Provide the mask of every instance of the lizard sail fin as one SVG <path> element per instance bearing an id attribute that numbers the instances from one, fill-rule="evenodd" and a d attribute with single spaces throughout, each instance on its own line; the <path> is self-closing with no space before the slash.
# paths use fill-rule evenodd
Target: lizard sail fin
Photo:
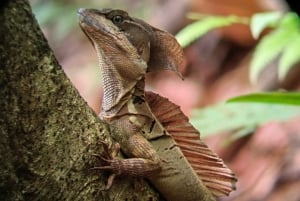
<path id="1" fill-rule="evenodd" d="M 235 184 L 237 180 L 234 174 L 214 152 L 208 148 L 206 144 L 200 140 L 199 133 L 189 122 L 187 117 L 182 112 L 178 106 L 167 99 L 162 97 L 157 94 L 150 92 L 146 92 L 146 99 L 153 113 L 163 126 L 173 138 L 176 142 L 184 155 L 202 181 L 215 196 L 223 196 L 228 194 L 235 189 Z"/>

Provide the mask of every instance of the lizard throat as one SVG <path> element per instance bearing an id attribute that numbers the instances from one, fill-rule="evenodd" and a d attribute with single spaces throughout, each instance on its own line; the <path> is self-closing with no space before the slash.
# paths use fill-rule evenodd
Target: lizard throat
<path id="1" fill-rule="evenodd" d="M 109 57 L 106 56 L 101 48 L 97 47 L 96 43 L 96 49 L 102 74 L 103 95 L 102 104 L 102 109 L 99 117 L 109 120 L 116 118 L 123 114 L 127 113 L 128 115 L 132 111 L 138 111 L 133 108 L 131 102 L 136 97 L 142 97 L 144 100 L 144 88 L 145 84 L 144 79 L 144 74 L 141 74 L 135 77 L 135 79 L 129 79 L 125 80 L 123 79 L 124 75 L 118 69 L 114 64 Z M 122 68 L 128 69 L 126 65 Z"/>
<path id="2" fill-rule="evenodd" d="M 113 119 L 119 118 L 125 115 L 138 114 L 142 114 L 145 112 L 140 111 L 140 108 L 146 108 L 140 106 L 145 104 L 144 83 L 144 79 L 142 79 L 137 82 L 133 87 L 124 94 L 122 92 L 114 90 L 112 91 L 105 90 L 105 85 L 104 88 L 104 94 L 102 104 L 102 110 L 99 116 L 108 121 L 115 120 Z M 113 97 L 113 93 L 118 94 L 120 95 L 114 96 Z"/>

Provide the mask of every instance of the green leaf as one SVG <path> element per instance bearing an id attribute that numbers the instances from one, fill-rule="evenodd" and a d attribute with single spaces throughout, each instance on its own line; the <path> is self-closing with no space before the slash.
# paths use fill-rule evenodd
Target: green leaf
<path id="1" fill-rule="evenodd" d="M 300 61 L 300 35 L 298 32 L 287 46 L 283 52 L 283 53 L 279 61 L 278 73 L 279 79 L 280 80 L 282 81 L 285 77 L 289 71 L 296 63 Z"/>
<path id="2" fill-rule="evenodd" d="M 250 81 L 254 84 L 257 82 L 259 75 L 266 65 L 274 59 L 281 53 L 285 46 L 289 44 L 291 37 L 294 34 L 288 30 L 284 29 L 278 29 L 269 34 L 263 38 L 259 44 L 257 45 L 253 54 L 253 57 L 250 64 Z"/>
<path id="3" fill-rule="evenodd" d="M 216 28 L 222 27 L 230 25 L 233 23 L 241 22 L 240 21 L 239 17 L 233 16 L 221 17 L 215 16 L 216 17 L 211 16 L 203 19 L 190 24 L 181 30 L 176 36 L 176 38 L 181 46 L 184 47 L 188 46 L 190 44 L 208 32 Z"/>
<path id="4" fill-rule="evenodd" d="M 205 137 L 210 136 L 216 134 L 220 132 L 233 131 L 238 131 L 244 129 L 248 130 L 250 133 L 249 129 L 254 128 L 263 124 L 270 121 L 279 120 L 286 120 L 293 117 L 300 115 L 300 107 L 292 106 L 271 104 L 249 103 L 235 103 L 231 104 L 220 104 L 202 109 L 195 110 L 192 115 L 190 119 L 191 123 L 200 131 L 201 137 Z M 245 130 L 241 133 L 245 135 Z"/>
<path id="5" fill-rule="evenodd" d="M 286 92 L 273 92 L 271 93 L 258 93 L 245 95 L 232 98 L 227 101 L 227 102 L 231 103 L 240 102 L 251 102 L 270 103 L 282 104 L 293 105 L 300 105 L 300 93 Z"/>
<path id="6" fill-rule="evenodd" d="M 274 27 L 279 21 L 279 20 L 282 16 L 283 15 L 279 12 L 266 12 L 262 13 L 258 13 L 252 16 L 250 22 L 250 27 L 252 34 L 255 39 L 257 39 L 263 30 L 268 27 Z"/>
<path id="7" fill-rule="evenodd" d="M 292 12 L 290 12 L 286 14 L 280 22 L 280 28 L 294 28 L 299 29 L 299 24 L 300 22 L 299 17 L 296 13 Z"/>

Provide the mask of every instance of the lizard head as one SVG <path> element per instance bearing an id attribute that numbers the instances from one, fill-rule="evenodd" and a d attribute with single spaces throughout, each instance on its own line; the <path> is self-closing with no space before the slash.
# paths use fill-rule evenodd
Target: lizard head
<path id="1" fill-rule="evenodd" d="M 78 12 L 79 20 L 79 25 L 88 38 L 89 38 L 97 52 L 99 59 L 100 65 L 104 74 L 110 73 L 110 76 L 121 79 L 125 79 L 134 81 L 139 79 L 145 75 L 147 68 L 147 62 L 149 59 L 149 55 L 147 45 L 149 40 L 146 34 L 142 34 L 144 37 L 141 43 L 138 43 L 134 41 L 129 37 L 130 33 L 127 29 L 125 31 L 123 25 L 129 18 L 126 12 L 119 10 L 114 10 L 106 9 L 102 10 L 90 9 L 84 9 L 80 8 Z M 114 72 L 107 72 L 112 71 Z"/>
<path id="2" fill-rule="evenodd" d="M 180 74 L 178 70 L 183 64 L 183 53 L 182 49 L 174 37 L 170 34 L 153 27 L 141 20 L 136 18 L 130 17 L 127 12 L 120 10 L 105 9 L 101 10 L 91 9 L 85 9 L 81 8 L 78 12 L 79 18 L 79 23 L 83 31 L 91 41 L 97 52 L 102 55 L 102 60 L 104 55 L 116 65 L 126 66 L 124 62 L 142 63 L 146 64 L 138 67 L 135 65 L 128 65 L 135 69 L 126 69 L 126 71 L 139 70 L 141 71 L 137 74 L 165 69 L 172 70 Z"/>

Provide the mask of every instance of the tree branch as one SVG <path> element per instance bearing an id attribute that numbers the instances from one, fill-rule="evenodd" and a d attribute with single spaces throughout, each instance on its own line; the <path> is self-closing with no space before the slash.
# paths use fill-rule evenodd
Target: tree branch
<path id="1" fill-rule="evenodd" d="M 157 193 L 150 188 L 146 182 L 141 181 L 139 190 L 135 188 L 136 180 L 117 179 L 110 191 L 102 191 L 108 175 L 89 169 L 97 164 L 97 160 L 90 155 L 103 152 L 102 146 L 97 142 L 104 140 L 111 143 L 107 127 L 88 106 L 68 79 L 59 65 L 47 43 L 31 11 L 28 1 L 18 0 L 12 0 L 1 4 L 0 21 L 1 21 L 0 32 L 1 39 L 0 46 L 0 133 L 0 200 L 142 200 L 159 200 Z"/>

